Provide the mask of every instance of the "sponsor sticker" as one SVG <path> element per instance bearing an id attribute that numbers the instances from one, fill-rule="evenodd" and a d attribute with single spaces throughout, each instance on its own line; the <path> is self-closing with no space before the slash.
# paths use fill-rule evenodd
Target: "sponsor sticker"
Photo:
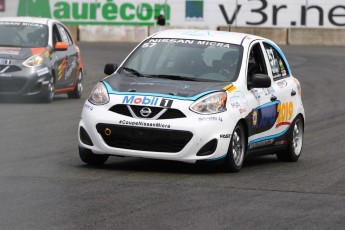
<path id="1" fill-rule="evenodd" d="M 234 47 L 232 45 L 227 43 L 210 41 L 198 40 L 180 39 L 150 39 L 150 40 L 142 45 L 143 48 L 149 48 L 154 46 L 158 43 L 172 43 L 189 44 L 193 44 L 199 46 L 206 46 L 217 47 L 226 48 L 230 48 Z"/>
<path id="2" fill-rule="evenodd" d="M 199 117 L 199 121 L 217 121 L 222 122 L 223 121 L 222 117 Z"/>
<path id="3" fill-rule="evenodd" d="M 255 109 L 255 111 L 253 111 L 253 126 L 256 126 L 257 124 L 258 117 L 258 113 Z"/>
<path id="4" fill-rule="evenodd" d="M 92 105 L 85 103 L 84 106 L 84 108 L 89 110 L 92 111 L 94 109 Z"/>
<path id="5" fill-rule="evenodd" d="M 1 59 L 0 57 L 0 65 L 11 65 L 12 61 L 13 60 L 7 59 Z"/>
<path id="6" fill-rule="evenodd" d="M 170 125 L 161 123 L 155 123 L 143 121 L 133 121 L 121 120 L 120 119 L 119 124 L 123 125 L 136 126 L 150 127 L 157 128 L 165 128 L 170 129 Z"/>
<path id="7" fill-rule="evenodd" d="M 294 107 L 293 102 L 289 101 L 291 102 L 287 102 L 280 104 L 278 104 L 277 109 L 278 115 L 279 113 L 276 123 L 276 128 L 286 125 L 290 126 L 292 122 L 288 122 L 292 120 L 294 111 Z"/>
<path id="8" fill-rule="evenodd" d="M 37 71 L 37 75 L 40 76 L 44 75 L 45 74 L 49 73 L 48 67 L 45 67 L 45 68 L 38 70 Z"/>
<path id="9" fill-rule="evenodd" d="M 21 49 L 22 48 L 8 47 L 1 47 L 0 50 L 0 54 L 16 55 L 18 55 Z"/>
<path id="10" fill-rule="evenodd" d="M 286 87 L 287 86 L 287 82 L 284 80 L 277 82 L 278 87 L 281 88 L 281 89 Z"/>
<path id="11" fill-rule="evenodd" d="M 122 104 L 129 104 L 140 105 L 157 106 L 170 108 L 172 106 L 173 102 L 173 100 L 162 98 L 155 97 L 149 96 L 143 96 L 145 97 L 139 96 L 125 96 L 123 99 Z"/>
<path id="12" fill-rule="evenodd" d="M 221 134 L 220 137 L 222 139 L 227 139 L 231 138 L 231 134 Z"/>

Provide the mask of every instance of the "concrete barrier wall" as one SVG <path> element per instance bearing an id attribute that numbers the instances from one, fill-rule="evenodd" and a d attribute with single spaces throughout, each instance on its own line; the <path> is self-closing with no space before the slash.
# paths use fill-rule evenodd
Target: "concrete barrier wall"
<path id="1" fill-rule="evenodd" d="M 288 44 L 295 45 L 331 45 L 338 46 L 345 45 L 345 30 L 343 29 L 304 29 L 292 28 L 294 29 L 289 29 L 288 34 Z"/>
<path id="2" fill-rule="evenodd" d="M 345 29 L 329 29 L 283 28 L 242 27 L 231 27 L 230 31 L 253 34 L 267 38 L 272 40 L 278 44 L 283 45 L 289 44 L 294 45 L 336 45 L 338 46 L 345 45 Z M 149 27 L 143 26 L 68 26 L 75 40 L 79 39 L 81 41 L 96 41 L 123 42 L 134 42 L 136 43 L 141 41 L 149 35 L 162 30 L 171 29 L 199 29 L 214 30 L 218 29 L 224 31 L 229 31 L 230 28 L 226 26 L 216 28 L 212 27 L 182 27 L 160 26 Z"/>
<path id="3" fill-rule="evenodd" d="M 267 38 L 273 41 L 278 44 L 283 45 L 287 44 L 287 33 L 288 29 L 286 28 L 267 28 L 255 27 L 257 28 L 251 27 L 230 27 L 230 31 L 235 32 L 239 32 L 243 33 L 252 34 L 266 38 Z M 229 31 L 229 27 L 218 27 L 219 30 Z"/>

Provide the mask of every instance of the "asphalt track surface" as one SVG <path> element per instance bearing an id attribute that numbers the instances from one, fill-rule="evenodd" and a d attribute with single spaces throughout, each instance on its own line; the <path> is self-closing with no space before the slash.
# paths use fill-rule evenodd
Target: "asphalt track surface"
<path id="1" fill-rule="evenodd" d="M 33 103 L 29 101 L 0 101 L 0 229 L 187 229 L 345 229 L 345 108 L 344 104 L 345 92 L 345 47 L 321 47 L 287 46 L 282 47 L 288 59 L 294 75 L 300 80 L 302 87 L 302 96 L 306 111 L 305 139 L 302 156 L 297 163 L 286 163 L 278 162 L 275 156 L 248 159 L 240 172 L 231 174 L 219 171 L 216 167 L 204 167 L 182 163 L 143 159 L 113 157 L 102 167 L 87 166 L 80 161 L 77 148 L 77 128 L 83 104 L 95 83 L 104 77 L 103 68 L 105 63 L 119 63 L 136 44 L 114 43 L 79 43 L 87 73 L 84 84 L 85 90 L 82 100 L 69 100 L 65 95 L 57 96 L 51 104 Z"/>

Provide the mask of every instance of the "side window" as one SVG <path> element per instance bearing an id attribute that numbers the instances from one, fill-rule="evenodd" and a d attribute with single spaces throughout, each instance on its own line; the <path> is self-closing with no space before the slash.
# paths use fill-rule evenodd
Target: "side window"
<path id="1" fill-rule="evenodd" d="M 264 45 L 269 61 L 270 65 L 272 70 L 273 80 L 277 80 L 288 76 L 287 67 L 287 66 L 285 62 L 279 53 L 275 48 L 270 45 L 266 43 L 264 43 Z"/>
<path id="2" fill-rule="evenodd" d="M 258 43 L 253 46 L 252 47 L 249 54 L 248 65 L 247 73 L 247 77 L 250 77 L 254 75 L 255 74 L 267 74 L 267 69 L 266 67 L 264 58 L 260 44 L 261 43 Z"/>
<path id="3" fill-rule="evenodd" d="M 62 26 L 58 24 L 57 27 L 59 31 L 61 38 L 62 42 L 65 42 L 68 46 L 72 45 L 72 43 L 71 38 L 70 38 L 68 33 Z"/>
<path id="4" fill-rule="evenodd" d="M 55 44 L 58 42 L 61 42 L 62 41 L 61 38 L 60 34 L 56 25 L 54 25 L 53 28 L 53 44 L 55 48 Z"/>

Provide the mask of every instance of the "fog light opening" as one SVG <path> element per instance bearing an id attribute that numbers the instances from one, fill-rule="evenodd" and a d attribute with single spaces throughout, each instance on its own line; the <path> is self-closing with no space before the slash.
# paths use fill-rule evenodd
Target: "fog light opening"
<path id="1" fill-rule="evenodd" d="M 79 130 L 80 136 L 80 140 L 85 144 L 91 146 L 93 146 L 93 143 L 91 139 L 84 128 L 82 127 L 80 127 L 80 132 Z"/>
<path id="2" fill-rule="evenodd" d="M 197 156 L 205 156 L 213 154 L 216 149 L 218 141 L 216 140 L 218 139 L 214 139 L 210 141 L 206 144 L 198 151 Z"/>

